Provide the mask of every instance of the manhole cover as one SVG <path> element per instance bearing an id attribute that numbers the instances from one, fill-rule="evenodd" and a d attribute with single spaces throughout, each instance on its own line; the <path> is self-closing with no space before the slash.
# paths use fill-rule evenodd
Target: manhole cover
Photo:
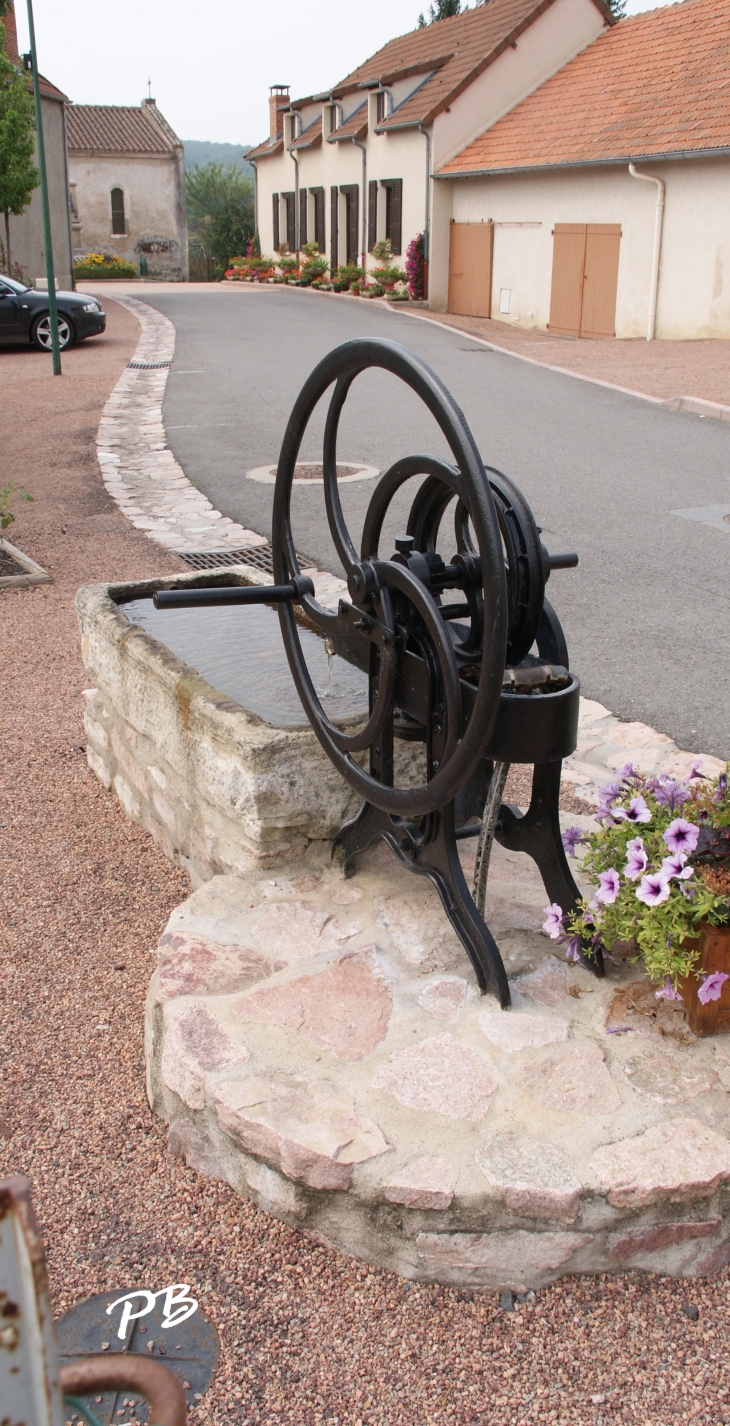
<path id="1" fill-rule="evenodd" d="M 144 1288 L 124 1288 L 96 1296 L 74 1307 L 55 1324 L 61 1365 L 101 1354 L 134 1353 L 159 1361 L 172 1370 L 182 1383 L 189 1407 L 193 1407 L 209 1386 L 219 1356 L 219 1340 L 215 1327 L 206 1319 L 187 1285 L 175 1284 L 160 1291 Z M 87 1403 L 103 1423 L 147 1422 L 147 1405 L 126 1391 L 90 1398 Z M 78 1415 L 69 1409 L 71 1420 Z"/>
<path id="2" fill-rule="evenodd" d="M 379 470 L 371 465 L 351 463 L 347 464 L 342 463 L 337 466 L 338 482 L 343 483 L 374 478 L 380 474 Z M 321 462 L 309 461 L 301 461 L 295 467 L 294 483 L 323 483 L 323 467 Z M 276 476 L 276 464 L 249 469 L 246 473 L 249 478 L 264 483 L 274 483 Z"/>

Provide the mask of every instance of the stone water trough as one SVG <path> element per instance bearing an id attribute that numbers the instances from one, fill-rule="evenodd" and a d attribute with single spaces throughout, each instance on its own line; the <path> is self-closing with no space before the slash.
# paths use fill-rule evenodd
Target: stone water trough
<path id="1" fill-rule="evenodd" d="M 85 662 L 93 688 L 86 694 L 89 765 L 167 852 L 190 869 L 196 890 L 171 916 L 159 946 L 147 1007 L 146 1056 L 150 1104 L 169 1123 L 170 1147 L 199 1172 L 221 1178 L 266 1210 L 339 1249 L 415 1279 L 524 1292 L 564 1274 L 638 1269 L 681 1276 L 707 1273 L 730 1260 L 730 1055 L 725 1037 L 695 1042 L 675 1007 L 660 1001 L 630 962 L 615 964 L 604 982 L 560 960 L 540 931 L 545 892 L 529 859 L 495 847 L 486 913 L 512 980 L 513 1008 L 507 1012 L 479 994 L 469 963 L 430 885 L 405 871 L 383 845 L 365 855 L 350 881 L 330 865 L 328 837 L 355 807 L 307 728 L 264 721 L 225 696 L 124 614 L 123 605 L 173 581 L 131 586 L 93 586 L 78 598 Z M 474 848 L 460 843 L 467 873 Z"/>

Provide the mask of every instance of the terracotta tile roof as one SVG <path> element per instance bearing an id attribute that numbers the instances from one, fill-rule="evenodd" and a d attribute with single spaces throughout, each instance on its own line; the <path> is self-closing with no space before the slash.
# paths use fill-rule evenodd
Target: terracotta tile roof
<path id="1" fill-rule="evenodd" d="M 290 150 L 300 150 L 314 147 L 322 143 L 322 119 L 321 114 L 317 119 L 310 124 L 298 137 L 292 144 L 288 146 Z"/>
<path id="2" fill-rule="evenodd" d="M 440 170 L 445 175 L 636 160 L 662 156 L 730 150 L 730 6 L 727 0 L 685 0 L 677 4 L 622 20 Z"/>
<path id="3" fill-rule="evenodd" d="M 489 0 L 485 3 L 455 16 L 415 30 L 390 42 L 336 86 L 332 94 L 341 95 L 377 81 L 392 82 L 401 77 L 424 75 L 424 82 L 378 128 L 379 132 L 420 123 L 429 123 L 507 48 L 551 4 L 553 0 Z M 610 15 L 602 0 L 594 0 L 609 24 Z"/>
<path id="4" fill-rule="evenodd" d="M 283 150 L 283 133 L 281 132 L 274 137 L 270 137 L 263 142 L 252 149 L 248 150 L 246 154 L 246 160 L 256 160 L 264 157 L 271 156 Z"/>
<path id="5" fill-rule="evenodd" d="M 344 123 L 337 128 L 328 138 L 328 142 L 332 143 L 359 137 L 367 131 L 368 122 L 367 99 L 365 99 L 353 112 Z"/>
<path id="6" fill-rule="evenodd" d="M 16 22 L 14 8 L 11 3 L 1 21 L 5 28 L 5 52 L 12 63 L 19 67 L 21 63 L 18 46 Z M 67 96 L 41 74 L 39 74 L 39 86 L 42 97 L 48 98 L 61 102 L 67 102 Z"/>
<path id="7" fill-rule="evenodd" d="M 70 104 L 67 108 L 67 121 L 69 153 L 167 154 L 180 145 L 180 140 L 155 106 L 147 104 L 136 107 L 77 105 Z"/>

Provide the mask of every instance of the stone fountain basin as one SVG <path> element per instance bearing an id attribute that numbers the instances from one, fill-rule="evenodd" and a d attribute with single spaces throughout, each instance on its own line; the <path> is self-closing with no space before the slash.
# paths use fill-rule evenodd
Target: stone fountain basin
<path id="1" fill-rule="evenodd" d="M 168 857 L 187 868 L 195 886 L 217 874 L 235 871 L 254 858 L 299 856 L 312 840 L 332 838 L 343 821 L 355 813 L 360 801 L 335 770 L 303 717 L 299 726 L 278 727 L 263 720 L 214 687 L 143 628 L 131 625 L 122 608 L 126 601 L 150 598 L 157 589 L 237 583 L 266 585 L 270 579 L 252 566 L 238 565 L 210 575 L 195 574 L 123 584 L 97 584 L 80 589 L 76 600 L 84 664 L 92 686 L 85 691 L 88 764 L 108 789 L 113 789 L 130 818 L 146 828 Z"/>

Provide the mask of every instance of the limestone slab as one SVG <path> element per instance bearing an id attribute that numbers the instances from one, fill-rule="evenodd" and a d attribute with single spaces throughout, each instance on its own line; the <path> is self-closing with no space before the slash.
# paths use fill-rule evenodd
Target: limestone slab
<path id="1" fill-rule="evenodd" d="M 538 1048 L 556 1042 L 563 1042 L 568 1039 L 569 1021 L 556 1017 L 547 1017 L 512 1011 L 507 1014 L 500 1010 L 486 1010 L 480 1015 L 479 1022 L 480 1028 L 491 1042 L 505 1052 L 511 1054 L 527 1048 Z"/>
<path id="2" fill-rule="evenodd" d="M 161 1065 L 162 1078 L 167 1087 L 192 1109 L 202 1109 L 205 1105 L 205 1078 L 208 1073 L 220 1071 L 250 1060 L 249 1050 L 243 1044 L 234 1040 L 210 1009 L 195 1001 L 189 1001 L 168 1011 Z"/>
<path id="3" fill-rule="evenodd" d="M 487 1180 L 511 1210 L 521 1216 L 572 1223 L 577 1215 L 582 1186 L 565 1156 L 547 1140 L 538 1141 L 521 1134 L 499 1134 L 487 1140 L 477 1152 L 477 1162 Z"/>
<path id="4" fill-rule="evenodd" d="M 664 1200 L 678 1202 L 711 1196 L 719 1185 L 730 1180 L 730 1142 L 727 1137 L 694 1119 L 676 1118 L 655 1125 L 633 1138 L 627 1139 L 599 1148 L 592 1156 L 589 1167 L 598 1180 L 610 1203 L 618 1207 L 640 1208 Z"/>
<path id="5" fill-rule="evenodd" d="M 568 1263 L 580 1249 L 591 1241 L 591 1235 L 567 1231 L 532 1233 L 522 1230 L 510 1232 L 482 1233 L 420 1233 L 417 1239 L 419 1262 L 426 1271 L 439 1273 L 442 1278 L 452 1276 L 455 1282 L 465 1273 L 476 1273 L 484 1286 L 524 1291 L 528 1283 L 533 1283 Z"/>
<path id="6" fill-rule="evenodd" d="M 479 1121 L 488 1114 L 491 1097 L 498 1086 L 486 1062 L 474 1051 L 459 1044 L 449 1032 L 396 1052 L 377 1071 L 373 1080 L 374 1088 L 387 1091 L 407 1108 L 444 1115 L 453 1119 Z"/>
<path id="7" fill-rule="evenodd" d="M 389 1202 L 398 1203 L 410 1208 L 425 1210 L 445 1210 L 450 1207 L 454 1196 L 453 1169 L 448 1159 L 435 1157 L 422 1156 L 413 1160 L 392 1176 L 385 1187 L 385 1197 Z"/>
<path id="8" fill-rule="evenodd" d="M 392 1010 L 392 996 L 388 979 L 381 966 L 375 945 L 356 949 L 340 957 L 335 965 L 317 974 L 301 976 L 294 980 L 252 991 L 236 1003 L 235 1012 L 240 1020 L 275 1024 L 330 1052 L 342 1060 L 352 1062 L 365 1058 L 386 1036 Z"/>
<path id="9" fill-rule="evenodd" d="M 359 1164 L 388 1151 L 389 1145 L 377 1124 L 368 1115 L 357 1112 L 352 1101 L 323 1081 L 313 1081 L 298 1077 L 272 1077 L 251 1074 L 247 1078 L 220 1083 L 215 1095 L 215 1109 L 220 1127 L 250 1153 L 274 1165 L 289 1179 L 301 1182 L 315 1189 L 347 1190 L 351 1181 L 353 1164 Z"/>
<path id="10" fill-rule="evenodd" d="M 571 1045 L 564 1050 L 554 1050 L 525 1066 L 519 1074 L 519 1082 L 523 1090 L 545 1109 L 565 1114 L 606 1115 L 615 1111 L 622 1104 L 619 1091 L 604 1062 L 603 1054 L 595 1042 L 588 1040 L 580 1044 Z"/>
<path id="11" fill-rule="evenodd" d="M 224 995 L 243 990 L 285 967 L 285 961 L 270 961 L 255 950 L 240 946 L 222 946 L 205 938 L 175 931 L 167 931 L 159 939 L 157 953 L 159 980 L 158 999 L 164 1001 L 180 996 L 199 995 Z"/>

